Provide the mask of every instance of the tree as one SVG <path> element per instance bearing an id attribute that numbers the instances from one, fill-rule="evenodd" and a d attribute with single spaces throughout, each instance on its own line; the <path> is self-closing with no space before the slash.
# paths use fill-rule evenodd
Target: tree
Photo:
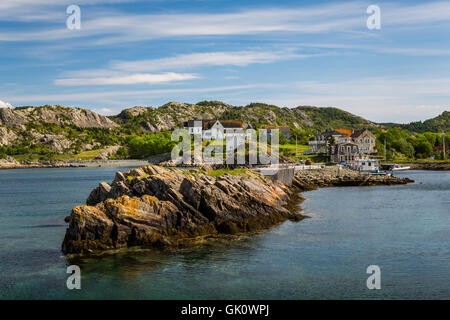
<path id="1" fill-rule="evenodd" d="M 420 158 L 424 158 L 429 157 L 432 155 L 433 149 L 431 143 L 427 140 L 422 140 L 418 141 L 415 147 L 414 146 L 416 156 Z"/>

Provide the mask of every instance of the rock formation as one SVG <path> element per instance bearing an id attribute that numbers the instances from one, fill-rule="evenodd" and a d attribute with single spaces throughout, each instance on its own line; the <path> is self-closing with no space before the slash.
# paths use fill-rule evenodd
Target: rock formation
<path id="1" fill-rule="evenodd" d="M 7 108 L 0 108 L 0 126 L 10 127 L 14 128 L 23 129 L 23 125 L 30 123 L 49 123 L 61 125 L 70 124 L 82 128 L 113 128 L 118 126 L 116 123 L 107 118 L 87 109 L 72 108 L 56 105 L 55 106 L 33 107 L 17 108 L 13 109 Z"/>
<path id="2" fill-rule="evenodd" d="M 199 237 L 221 233 L 231 234 L 239 232 L 259 230 L 289 219 L 299 220 L 302 216 L 285 208 L 293 192 L 285 185 L 252 172 L 238 176 L 227 175 L 214 177 L 198 172 L 183 171 L 179 169 L 167 169 L 156 166 L 148 166 L 140 169 L 134 169 L 126 173 L 118 172 L 111 185 L 103 182 L 93 190 L 87 200 L 87 205 L 73 208 L 69 221 L 70 221 L 62 247 L 63 253 L 89 253 L 98 251 L 139 245 L 144 246 L 176 245 Z"/>

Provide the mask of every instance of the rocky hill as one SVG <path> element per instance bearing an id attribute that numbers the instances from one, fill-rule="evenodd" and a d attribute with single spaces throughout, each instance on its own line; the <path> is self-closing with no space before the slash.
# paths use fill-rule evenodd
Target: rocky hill
<path id="1" fill-rule="evenodd" d="M 124 110 L 115 116 L 106 117 L 86 109 L 65 107 L 61 105 L 37 107 L 0 108 L 0 158 L 9 155 L 39 155 L 40 158 L 47 159 L 49 155 L 60 154 L 76 154 L 85 151 L 115 146 L 115 150 L 119 150 L 118 146 L 126 146 L 129 137 L 142 136 L 146 134 L 169 131 L 182 126 L 183 122 L 192 119 L 241 119 L 245 126 L 257 129 L 269 125 L 285 125 L 298 130 L 308 130 L 308 134 L 339 127 L 346 127 L 355 129 L 399 126 L 414 131 L 431 131 L 438 132 L 450 129 L 450 112 L 446 112 L 435 118 L 421 122 L 417 122 L 406 125 L 394 124 L 378 124 L 336 108 L 321 108 L 309 106 L 301 106 L 294 108 L 283 108 L 262 103 L 252 103 L 246 106 L 234 106 L 218 101 L 204 101 L 194 104 L 170 102 L 159 107 L 148 107 L 138 106 Z M 145 145 L 149 141 L 140 141 Z"/>
<path id="2" fill-rule="evenodd" d="M 107 118 L 87 109 L 71 108 L 58 105 L 53 106 L 33 107 L 14 108 L 16 109 L 4 108 L 0 108 L 0 126 L 23 129 L 25 125 L 30 123 L 34 124 L 47 123 L 59 125 L 71 125 L 83 128 L 113 128 L 118 126 L 116 123 Z"/>
<path id="3" fill-rule="evenodd" d="M 192 119 L 214 119 L 221 118 L 225 111 L 233 107 L 224 103 L 216 101 L 206 102 L 206 101 L 195 104 L 191 104 L 175 102 L 170 102 L 158 108 L 148 107 L 136 107 L 123 110 L 119 115 L 111 117 L 112 120 L 123 126 L 137 130 L 141 129 L 145 132 L 156 132 L 172 130 L 177 127 L 181 127 L 183 122 Z"/>
<path id="4" fill-rule="evenodd" d="M 268 125 L 287 125 L 293 128 L 303 129 L 313 127 L 317 127 L 324 130 L 336 127 L 351 127 L 355 128 L 370 127 L 377 127 L 377 124 L 336 108 L 321 108 L 300 106 L 296 108 L 281 108 L 274 105 L 270 105 L 261 103 L 252 103 L 246 106 L 238 107 L 229 105 L 219 101 L 203 101 L 196 104 L 191 104 L 172 102 L 166 104 L 158 108 L 148 107 L 136 107 L 124 110 L 118 115 L 110 118 L 122 125 L 134 128 L 140 128 L 145 131 L 152 132 L 171 130 L 182 125 L 182 122 L 191 119 L 241 119 L 247 127 L 258 128 Z"/>
<path id="5" fill-rule="evenodd" d="M 93 133 L 103 130 L 107 131 L 119 127 L 118 124 L 106 117 L 86 109 L 64 107 L 59 105 L 54 106 L 10 108 L 0 108 L 0 146 L 14 146 L 18 148 L 25 148 L 40 145 L 46 150 L 58 152 L 65 152 L 71 150 L 87 150 L 102 145 L 102 141 L 98 141 L 89 137 Z"/>

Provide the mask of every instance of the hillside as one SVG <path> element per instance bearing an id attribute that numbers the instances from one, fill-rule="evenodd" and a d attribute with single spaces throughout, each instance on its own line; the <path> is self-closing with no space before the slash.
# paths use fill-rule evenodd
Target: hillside
<path id="1" fill-rule="evenodd" d="M 224 103 L 215 101 L 203 102 L 195 104 L 191 104 L 175 102 L 170 102 L 158 108 L 148 107 L 136 107 L 124 110 L 116 116 L 109 117 L 111 120 L 132 131 L 137 132 L 141 130 L 145 132 L 156 132 L 172 130 L 177 127 L 181 127 L 183 122 L 192 119 L 213 119 L 220 118 L 225 111 L 232 107 Z"/>
<path id="2" fill-rule="evenodd" d="M 336 108 L 321 108 L 309 106 L 301 106 L 294 108 L 284 108 L 261 103 L 252 103 L 246 106 L 234 106 L 218 101 L 204 101 L 194 104 L 171 102 L 157 108 L 137 106 L 132 108 L 125 109 L 115 116 L 106 117 L 86 109 L 65 107 L 60 105 L 36 107 L 0 108 L 0 158 L 7 155 L 18 156 L 22 159 L 33 158 L 48 159 L 61 154 L 68 155 L 115 146 L 114 151 L 120 150 L 120 156 L 125 157 L 140 154 L 152 155 L 167 149 L 172 145 L 169 131 L 182 126 L 182 122 L 192 119 L 241 119 L 246 127 L 258 129 L 268 125 L 286 125 L 296 130 L 298 135 L 307 140 L 310 135 L 318 131 L 323 131 L 338 127 L 367 128 L 399 127 L 418 132 L 430 131 L 439 132 L 443 129 L 448 131 L 450 112 L 445 112 L 438 117 L 421 122 L 415 122 L 407 125 L 393 124 L 378 124 Z M 119 145 L 127 147 L 119 149 Z"/>
<path id="3" fill-rule="evenodd" d="M 341 110 L 337 108 L 330 107 L 322 108 L 310 106 L 300 106 L 296 108 L 298 111 L 302 112 L 308 116 L 315 127 L 331 129 L 332 128 L 362 128 L 379 127 L 380 125 L 345 111 Z"/>
<path id="4" fill-rule="evenodd" d="M 203 101 L 196 104 L 191 104 L 172 102 L 166 104 L 158 108 L 146 107 L 137 107 L 123 110 L 118 116 L 109 117 L 122 126 L 135 130 L 141 129 L 148 132 L 155 132 L 169 130 L 181 126 L 184 121 L 191 119 L 241 119 L 247 127 L 259 128 L 265 125 L 287 125 L 293 128 L 304 129 L 312 127 L 316 127 L 322 129 L 330 129 L 334 127 L 352 127 L 356 128 L 365 127 L 376 127 L 379 125 L 352 114 L 336 108 L 322 108 L 301 106 L 296 108 L 281 108 L 274 105 L 270 105 L 261 103 L 252 103 L 246 106 L 236 107 L 217 101 Z"/>
<path id="5" fill-rule="evenodd" d="M 425 132 L 441 132 L 446 131 L 444 132 L 450 131 L 450 111 L 444 111 L 441 115 L 424 121 L 412 122 L 408 124 L 402 124 L 388 123 L 382 124 L 388 127 L 399 127 L 410 131 L 422 133 Z"/>
<path id="6" fill-rule="evenodd" d="M 113 121 L 90 110 L 77 108 L 72 108 L 56 105 L 58 106 L 28 107 L 24 107 L 12 109 L 8 108 L 0 108 L 0 146 L 7 148 L 6 153 L 11 154 L 21 154 L 24 152 L 32 150 L 37 153 L 42 155 L 54 152 L 58 153 L 77 152 L 96 148 L 114 143 L 113 134 L 115 128 L 120 126 Z"/>

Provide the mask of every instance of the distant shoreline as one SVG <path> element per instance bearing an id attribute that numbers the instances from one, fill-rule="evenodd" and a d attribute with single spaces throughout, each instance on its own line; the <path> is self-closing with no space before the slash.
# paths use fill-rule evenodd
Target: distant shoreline
<path id="1" fill-rule="evenodd" d="M 84 167 L 88 168 L 99 167 L 134 167 L 145 166 L 149 164 L 159 164 L 165 160 L 170 159 L 170 154 L 162 154 L 143 159 L 128 159 L 114 160 L 110 159 L 106 160 L 61 160 L 39 161 L 9 161 L 5 159 L 0 159 L 0 170 L 15 169 L 42 168 L 77 168 Z M 402 166 L 409 166 L 411 170 L 450 171 L 450 161 L 444 162 L 434 162 L 418 163 L 398 162 Z"/>
<path id="2" fill-rule="evenodd" d="M 410 170 L 421 170 L 440 171 L 446 171 L 450 170 L 450 162 L 442 162 L 438 163 L 401 163 L 402 166 L 410 166 Z"/>
<path id="3" fill-rule="evenodd" d="M 52 161 L 32 162 L 0 163 L 0 170 L 15 169 L 45 168 L 84 168 L 105 167 L 136 167 L 148 165 L 150 162 L 149 160 L 137 159 L 128 159 L 124 160 L 74 160 Z"/>

